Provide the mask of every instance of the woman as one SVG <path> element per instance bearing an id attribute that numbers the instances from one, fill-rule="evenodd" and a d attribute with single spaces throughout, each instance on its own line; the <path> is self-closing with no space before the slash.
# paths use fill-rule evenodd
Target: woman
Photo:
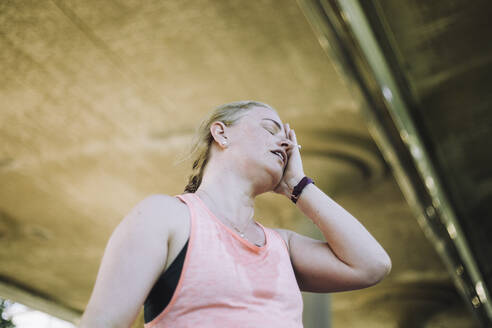
<path id="1" fill-rule="evenodd" d="M 79 327 L 130 327 L 145 302 L 145 327 L 302 327 L 302 300 L 300 291 L 324 293 L 368 287 L 380 281 L 390 270 L 391 262 L 386 252 L 358 221 L 329 197 L 305 176 L 295 133 L 288 124 L 283 124 L 274 108 L 260 102 L 242 101 L 224 105 L 216 109 L 200 128 L 192 174 L 184 194 L 173 197 L 165 195 L 152 195 L 139 202 L 113 232 L 104 254 L 93 292 Z M 326 242 L 313 239 L 285 229 L 269 229 L 254 221 L 254 198 L 270 190 L 288 197 L 323 233 Z"/>

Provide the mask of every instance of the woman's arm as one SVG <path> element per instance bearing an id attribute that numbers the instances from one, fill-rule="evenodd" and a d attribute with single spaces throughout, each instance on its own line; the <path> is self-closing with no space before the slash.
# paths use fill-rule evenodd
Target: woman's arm
<path id="1" fill-rule="evenodd" d="M 287 233 L 291 259 L 296 275 L 301 290 L 315 292 L 329 292 L 356 289 L 370 286 L 380 281 L 391 270 L 391 260 L 385 251 L 360 222 L 312 183 L 305 187 L 296 204 L 301 211 L 314 222 L 324 235 L 326 242 L 321 241 L 304 236 L 291 231 Z"/>
<path id="2" fill-rule="evenodd" d="M 308 184 L 302 192 L 296 203 L 299 209 L 319 227 L 327 242 L 320 241 L 287 230 L 279 231 L 287 240 L 292 263 L 301 290 L 315 292 L 329 292 L 356 289 L 370 286 L 381 280 L 391 270 L 391 260 L 382 247 L 360 223 L 360 222 L 328 196 L 314 184 Z M 295 133 L 288 124 L 284 124 L 288 145 L 289 160 L 282 179 L 274 191 L 290 198 L 293 188 L 304 176 L 304 171 Z"/>
<path id="3" fill-rule="evenodd" d="M 139 202 L 122 221 L 113 232 L 107 244 L 91 297 L 79 324 L 79 328 L 89 328 L 130 327 L 138 314 L 149 292 L 165 265 L 167 257 L 170 224 L 176 200 L 172 197 L 163 195 L 152 195 Z"/>

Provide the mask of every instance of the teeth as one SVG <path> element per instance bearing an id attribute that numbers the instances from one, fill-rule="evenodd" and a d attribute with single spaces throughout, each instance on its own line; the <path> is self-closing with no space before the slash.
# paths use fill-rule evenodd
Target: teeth
<path id="1" fill-rule="evenodd" d="M 273 151 L 273 153 L 280 157 L 282 160 L 283 162 L 285 160 L 283 154 L 282 153 L 277 151 Z"/>

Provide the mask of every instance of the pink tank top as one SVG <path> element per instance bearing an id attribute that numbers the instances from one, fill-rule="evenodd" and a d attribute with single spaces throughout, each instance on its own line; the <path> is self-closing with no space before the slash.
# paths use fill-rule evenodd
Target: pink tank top
<path id="1" fill-rule="evenodd" d="M 225 225 L 208 209 L 203 201 L 194 192 L 176 196 L 187 204 L 191 214 L 191 227 L 188 247 L 179 281 L 175 291 L 168 305 L 155 319 L 144 325 L 145 328 L 186 327 L 242 327 L 262 327 L 277 328 L 303 327 L 302 321 L 303 301 L 293 270 L 286 244 L 277 232 L 258 223 L 265 233 L 266 243 L 260 247 L 245 240 Z"/>

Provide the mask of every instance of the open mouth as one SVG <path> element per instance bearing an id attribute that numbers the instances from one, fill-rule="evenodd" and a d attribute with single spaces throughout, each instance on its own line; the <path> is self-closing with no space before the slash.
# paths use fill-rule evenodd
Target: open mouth
<path id="1" fill-rule="evenodd" d="M 278 151 L 271 151 L 271 152 L 279 157 L 282 161 L 282 163 L 286 163 L 285 162 L 284 154 L 282 152 Z"/>

